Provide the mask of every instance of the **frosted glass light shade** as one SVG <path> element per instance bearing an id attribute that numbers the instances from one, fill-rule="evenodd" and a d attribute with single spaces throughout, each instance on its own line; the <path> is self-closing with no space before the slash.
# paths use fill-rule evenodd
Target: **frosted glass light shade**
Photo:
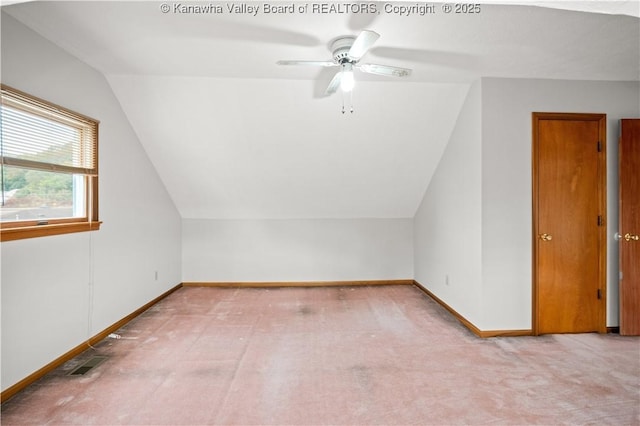
<path id="1" fill-rule="evenodd" d="M 343 92 L 350 92 L 353 88 L 355 83 L 354 78 L 352 65 L 350 63 L 346 63 L 342 65 L 342 76 L 340 86 Z"/>

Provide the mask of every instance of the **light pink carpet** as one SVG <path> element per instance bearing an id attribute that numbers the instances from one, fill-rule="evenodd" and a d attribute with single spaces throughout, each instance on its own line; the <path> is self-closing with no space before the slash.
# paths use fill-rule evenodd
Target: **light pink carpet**
<path id="1" fill-rule="evenodd" d="M 121 340 L 108 339 L 26 389 L 2 406 L 2 424 L 160 425 L 249 424 L 289 425 L 458 424 L 640 424 L 640 338 L 592 334 L 480 339 L 470 333 L 438 305 L 413 286 L 249 289 L 182 288 L 120 330 Z M 108 355 L 109 359 L 85 376 L 67 376 L 68 372 L 92 355 Z"/>

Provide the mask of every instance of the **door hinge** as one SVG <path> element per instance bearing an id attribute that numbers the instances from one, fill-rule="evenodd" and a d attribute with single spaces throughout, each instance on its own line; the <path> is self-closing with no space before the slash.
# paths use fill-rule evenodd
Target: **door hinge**
<path id="1" fill-rule="evenodd" d="M 601 289 L 598 289 L 597 292 L 597 297 L 599 300 L 602 299 L 602 294 Z"/>
<path id="2" fill-rule="evenodd" d="M 603 142 L 599 141 L 597 143 L 597 150 L 598 152 L 602 152 L 602 143 Z"/>
<path id="3" fill-rule="evenodd" d="M 599 226 L 603 226 L 604 223 L 602 215 L 598 215 L 597 220 L 597 225 Z"/>

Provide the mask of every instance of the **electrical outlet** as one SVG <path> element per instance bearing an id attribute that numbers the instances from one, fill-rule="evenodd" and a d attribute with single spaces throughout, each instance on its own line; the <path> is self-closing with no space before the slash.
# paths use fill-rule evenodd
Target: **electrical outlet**
<path id="1" fill-rule="evenodd" d="M 445 274 L 445 283 L 448 287 L 450 284 L 449 277 L 448 273 L 446 276 Z"/>
<path id="2" fill-rule="evenodd" d="M 155 281 L 159 280 L 158 279 L 158 272 L 156 269 L 155 274 Z"/>

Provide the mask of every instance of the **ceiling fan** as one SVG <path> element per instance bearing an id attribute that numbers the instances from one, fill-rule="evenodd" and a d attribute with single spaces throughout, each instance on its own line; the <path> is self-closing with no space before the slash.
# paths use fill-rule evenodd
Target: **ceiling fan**
<path id="1" fill-rule="evenodd" d="M 311 61 L 281 60 L 276 63 L 280 65 L 298 65 L 328 67 L 338 67 L 342 68 L 335 74 L 325 92 L 327 96 L 336 92 L 340 88 L 345 92 L 350 92 L 354 86 L 354 81 L 353 70 L 356 69 L 366 73 L 395 77 L 404 77 L 410 75 L 411 69 L 385 65 L 367 63 L 363 64 L 359 63 L 360 59 L 366 54 L 380 36 L 378 33 L 368 30 L 363 30 L 357 37 L 349 36 L 345 36 L 335 39 L 331 44 L 331 49 L 333 56 L 333 60 L 321 61 Z"/>

